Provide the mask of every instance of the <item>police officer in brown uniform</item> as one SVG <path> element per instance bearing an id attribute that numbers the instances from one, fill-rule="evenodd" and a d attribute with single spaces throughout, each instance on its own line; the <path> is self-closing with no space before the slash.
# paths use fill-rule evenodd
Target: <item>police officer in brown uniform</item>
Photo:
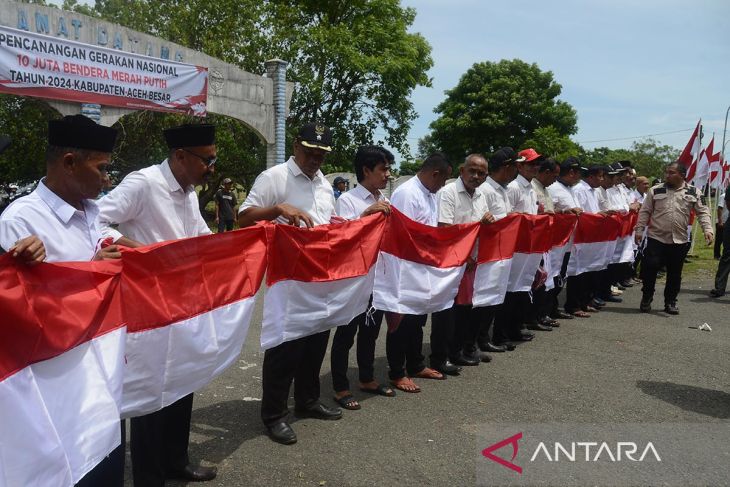
<path id="1" fill-rule="evenodd" d="M 676 302 L 681 284 L 681 274 L 685 257 L 689 249 L 688 234 L 687 229 L 691 211 L 694 209 L 708 245 L 712 243 L 714 237 L 708 208 L 703 204 L 701 192 L 696 187 L 686 184 L 686 167 L 677 161 L 666 166 L 664 183 L 653 187 L 647 193 L 640 211 L 635 231 L 636 243 L 640 243 L 646 231 L 647 241 L 641 273 L 643 284 L 640 308 L 642 312 L 650 312 L 658 270 L 666 264 L 667 276 L 664 294 L 665 303 L 664 312 L 674 315 L 680 314 Z"/>

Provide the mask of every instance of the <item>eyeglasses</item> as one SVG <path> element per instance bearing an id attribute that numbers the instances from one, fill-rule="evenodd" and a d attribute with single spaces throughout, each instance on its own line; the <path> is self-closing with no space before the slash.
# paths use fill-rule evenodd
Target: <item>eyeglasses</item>
<path id="1" fill-rule="evenodd" d="M 206 163 L 207 166 L 210 167 L 216 164 L 217 160 L 217 157 L 213 156 L 207 157 L 202 156 L 186 149 L 185 148 L 181 148 L 181 150 L 197 157 Z"/>

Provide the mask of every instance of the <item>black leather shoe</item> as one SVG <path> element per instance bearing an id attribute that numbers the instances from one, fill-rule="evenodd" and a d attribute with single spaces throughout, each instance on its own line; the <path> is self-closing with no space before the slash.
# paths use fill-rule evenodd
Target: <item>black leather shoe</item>
<path id="1" fill-rule="evenodd" d="M 591 300 L 590 305 L 600 309 L 601 308 L 605 307 L 606 303 L 605 301 L 601 299 L 596 297 Z"/>
<path id="2" fill-rule="evenodd" d="M 669 304 L 665 304 L 664 311 L 668 314 L 673 315 L 677 315 L 679 314 L 679 310 L 676 304 L 677 303 L 667 303 Z"/>
<path id="3" fill-rule="evenodd" d="M 167 478 L 171 479 L 198 482 L 209 481 L 215 478 L 217 474 L 217 467 L 194 466 L 189 464 L 181 470 L 170 472 L 167 474 Z"/>
<path id="4" fill-rule="evenodd" d="M 432 368 L 442 373 L 447 375 L 456 376 L 460 375 L 462 368 L 455 365 L 449 361 L 444 362 L 444 363 L 436 365 L 437 364 L 432 364 Z M 478 364 L 473 365 L 479 365 Z"/>
<path id="5" fill-rule="evenodd" d="M 494 343 L 496 346 L 500 346 L 505 348 L 508 351 L 513 351 L 516 349 L 516 345 L 514 343 L 507 341 L 504 342 Z"/>
<path id="6" fill-rule="evenodd" d="M 490 342 L 489 342 L 483 346 L 479 347 L 481 351 L 485 352 L 502 353 L 507 351 L 506 347 L 502 345 L 496 345 Z"/>
<path id="7" fill-rule="evenodd" d="M 312 418 L 326 420 L 338 420 L 342 418 L 342 410 L 338 408 L 331 408 L 319 402 L 318 402 L 313 405 L 306 408 L 295 408 L 295 412 L 298 417 L 306 418 Z"/>
<path id="8" fill-rule="evenodd" d="M 640 311 L 643 313 L 649 313 L 651 310 L 651 299 L 646 300 L 642 299 L 640 303 Z"/>
<path id="9" fill-rule="evenodd" d="M 521 334 L 508 338 L 512 341 L 519 342 L 523 342 L 532 341 L 534 338 L 534 334 L 525 332 L 522 332 Z"/>
<path id="10" fill-rule="evenodd" d="M 528 325 L 528 329 L 532 330 L 543 331 L 552 331 L 552 326 L 540 323 L 536 323 L 535 325 Z"/>
<path id="11" fill-rule="evenodd" d="M 619 284 L 625 288 L 628 288 L 633 287 L 634 284 L 629 280 L 627 279 L 619 282 Z"/>
<path id="12" fill-rule="evenodd" d="M 556 320 L 548 317 L 544 317 L 539 320 L 540 324 L 541 324 L 555 328 L 559 327 L 560 325 L 559 321 Z"/>
<path id="13" fill-rule="evenodd" d="M 271 425 L 267 425 L 267 430 L 270 437 L 275 442 L 286 445 L 293 444 L 297 442 L 296 434 L 287 422 L 282 421 Z"/>
<path id="14" fill-rule="evenodd" d="M 567 313 L 560 311 L 556 311 L 558 312 L 552 313 L 549 316 L 554 319 L 571 319 L 575 318 L 571 315 Z"/>
<path id="15" fill-rule="evenodd" d="M 492 361 L 492 357 L 487 353 L 483 351 L 477 351 L 476 354 L 481 362 L 486 363 L 488 363 Z"/>
<path id="16" fill-rule="evenodd" d="M 710 297 L 717 298 L 724 296 L 725 292 L 716 289 L 712 289 L 709 294 Z"/>
<path id="17" fill-rule="evenodd" d="M 453 357 L 451 361 L 454 365 L 461 366 L 476 366 L 480 364 L 480 359 L 472 356 L 467 355 L 463 353 L 459 353 L 457 356 Z"/>

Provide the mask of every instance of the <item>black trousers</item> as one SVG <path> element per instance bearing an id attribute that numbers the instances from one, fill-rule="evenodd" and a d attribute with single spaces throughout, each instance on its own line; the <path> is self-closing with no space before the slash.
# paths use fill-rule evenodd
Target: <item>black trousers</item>
<path id="1" fill-rule="evenodd" d="M 423 331 L 428 315 L 404 315 L 399 325 L 395 331 L 386 335 L 386 353 L 389 366 L 389 376 L 392 381 L 405 377 L 407 371 L 409 375 L 416 375 L 424 369 L 424 357 L 422 353 Z"/>
<path id="2" fill-rule="evenodd" d="M 455 317 L 454 306 L 438 312 L 432 313 L 431 318 L 431 325 L 430 344 L 431 348 L 430 363 L 431 367 L 437 367 L 444 364 L 448 358 L 453 356 L 458 350 L 454 339 Z"/>
<path id="3" fill-rule="evenodd" d="M 125 447 L 126 442 L 125 427 L 125 423 L 122 419 L 120 423 L 121 429 L 121 444 L 116 448 L 103 460 L 74 485 L 77 487 L 95 487 L 100 486 L 119 487 L 123 487 L 124 481 Z"/>
<path id="4" fill-rule="evenodd" d="M 580 310 L 585 310 L 594 295 L 594 291 L 596 279 L 596 272 L 589 272 L 573 276 L 567 277 L 566 293 L 565 310 L 568 314 Z"/>
<path id="5" fill-rule="evenodd" d="M 189 464 L 188 451 L 189 435 L 193 402 L 193 394 L 189 394 L 176 402 L 156 412 L 143 416 L 131 419 L 130 440 L 134 487 L 153 487 L 164 486 L 165 479 L 170 472 L 182 469 Z"/>
<path id="6" fill-rule="evenodd" d="M 482 315 L 478 329 L 476 333 L 476 342 L 479 349 L 485 349 L 487 344 L 493 341 L 493 339 L 490 335 L 490 330 L 492 327 L 496 314 L 502 305 L 500 304 L 476 309 L 481 311 Z M 468 354 L 474 353 L 478 347 L 471 346 L 469 347 L 464 346 L 464 352 Z"/>
<path id="7" fill-rule="evenodd" d="M 357 361 L 359 373 L 359 382 L 364 383 L 372 382 L 374 378 L 374 359 L 376 342 L 379 335 L 383 315 L 383 311 L 375 311 L 369 320 L 366 312 L 359 315 L 352 320 L 349 324 L 340 326 L 335 331 L 331 349 L 331 369 L 334 392 L 339 392 L 349 390 L 350 386 L 347 375 L 349 360 L 349 351 L 353 345 L 357 333 Z"/>
<path id="8" fill-rule="evenodd" d="M 218 233 L 222 233 L 226 231 L 231 231 L 233 230 L 234 220 L 219 220 L 218 227 Z"/>
<path id="9" fill-rule="evenodd" d="M 494 324 L 494 342 L 498 344 L 519 338 L 524 321 L 524 317 L 531 304 L 528 292 L 507 292 L 505 298 L 504 303 L 500 306 L 495 315 Z"/>
<path id="10" fill-rule="evenodd" d="M 666 265 L 666 282 L 664 293 L 665 304 L 675 304 L 680 290 L 681 284 L 681 275 L 685 258 L 689 249 L 690 243 L 678 244 L 666 244 L 648 237 L 643 261 L 641 277 L 643 284 L 642 291 L 644 300 L 651 300 L 654 294 L 657 275 L 660 268 Z"/>
<path id="11" fill-rule="evenodd" d="M 721 238 L 717 238 L 717 240 L 722 240 L 722 252 L 715 278 L 715 289 L 720 291 L 725 292 L 727 285 L 728 277 L 730 274 L 730 221 L 723 226 Z"/>
<path id="12" fill-rule="evenodd" d="M 725 243 L 724 232 L 725 225 L 720 226 L 717 222 L 715 232 L 716 237 L 714 243 L 713 254 L 714 252 L 714 259 L 720 259 L 723 253 L 722 249 L 727 248 L 727 244 Z M 724 238 L 719 238 L 721 234 Z"/>
<path id="13" fill-rule="evenodd" d="M 295 386 L 294 395 L 296 408 L 305 408 L 311 406 L 319 400 L 320 392 L 320 383 L 319 378 L 321 367 L 327 348 L 330 330 L 283 343 L 265 351 L 262 375 L 262 385 L 263 391 L 261 413 L 263 423 L 268 426 L 287 419 L 289 413 L 288 404 L 289 392 L 293 381 Z"/>

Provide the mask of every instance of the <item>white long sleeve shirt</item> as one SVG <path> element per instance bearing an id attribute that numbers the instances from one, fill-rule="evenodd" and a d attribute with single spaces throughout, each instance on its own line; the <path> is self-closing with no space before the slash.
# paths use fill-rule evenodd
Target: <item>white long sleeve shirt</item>
<path id="1" fill-rule="evenodd" d="M 173 175 L 167 159 L 160 164 L 148 167 L 131 173 L 113 190 L 98 201 L 100 213 L 100 221 L 106 235 L 112 236 L 115 241 L 124 236 L 144 244 L 150 244 L 164 241 L 209 234 L 212 233 L 200 213 L 197 194 L 192 186 L 183 189 Z M 118 231 L 109 226 L 118 223 Z"/>

